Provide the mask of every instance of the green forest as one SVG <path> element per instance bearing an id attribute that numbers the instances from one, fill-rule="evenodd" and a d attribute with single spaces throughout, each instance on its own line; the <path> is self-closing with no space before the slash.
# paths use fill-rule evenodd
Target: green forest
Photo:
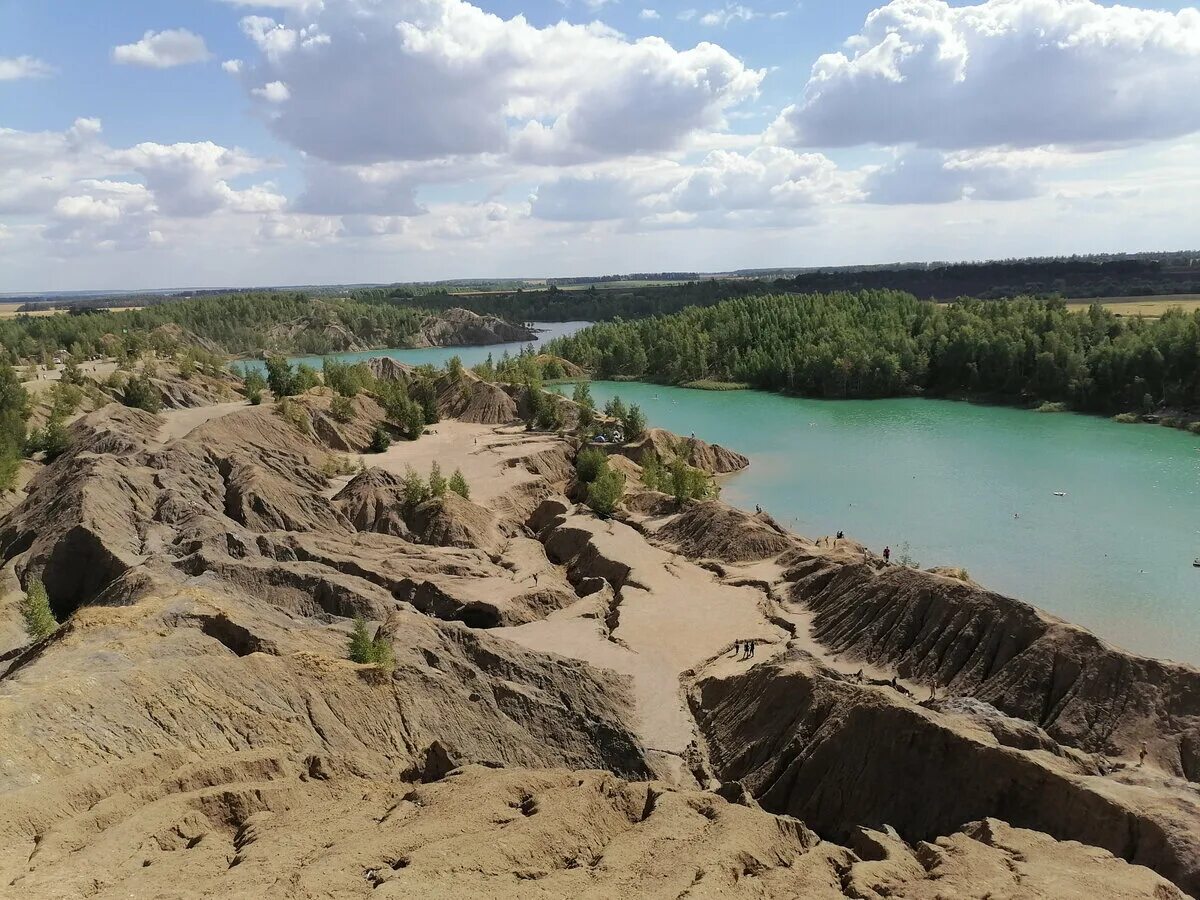
<path id="1" fill-rule="evenodd" d="M 411 306 L 403 306 L 377 296 L 351 299 L 311 298 L 303 293 L 262 292 L 212 296 L 158 304 L 129 312 L 84 310 L 60 315 L 37 317 L 20 316 L 0 321 L 0 345 L 13 360 L 35 360 L 61 349 L 80 359 L 102 353 L 110 355 L 135 354 L 147 349 L 173 349 L 179 342 L 166 326 L 176 326 L 227 354 L 256 353 L 265 349 L 288 353 L 319 355 L 346 349 L 347 337 L 372 346 L 403 346 L 413 337 L 428 311 Z M 272 329 L 295 322 L 301 327 Z"/>
<path id="2" fill-rule="evenodd" d="M 677 384 L 699 381 L 742 382 L 756 388 L 820 398 L 874 398 L 921 394 L 988 397 L 1009 402 L 1061 402 L 1091 412 L 1150 411 L 1162 406 L 1200 408 L 1200 314 L 1174 311 L 1157 320 L 1122 319 L 1095 305 L 1084 313 L 1069 313 L 1061 300 L 963 301 L 944 307 L 891 290 L 850 293 L 749 297 L 648 319 L 602 323 L 547 345 L 546 351 L 588 368 L 599 378 L 632 377 Z"/>

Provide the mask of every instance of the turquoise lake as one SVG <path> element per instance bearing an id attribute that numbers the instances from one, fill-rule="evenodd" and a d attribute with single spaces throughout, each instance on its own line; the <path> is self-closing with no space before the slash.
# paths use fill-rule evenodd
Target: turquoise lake
<path id="1" fill-rule="evenodd" d="M 1017 597 L 1092 630 L 1113 643 L 1139 653 L 1200 665 L 1200 570 L 1191 564 L 1200 554 L 1200 437 L 1160 426 L 1119 424 L 1099 417 L 1053 414 L 940 400 L 814 401 L 750 391 L 717 393 L 633 383 L 592 382 L 592 393 L 600 406 L 614 394 L 642 406 L 651 424 L 730 447 L 751 457 L 750 469 L 723 480 L 723 499 L 748 510 L 758 504 L 799 533 L 814 537 L 842 531 L 878 551 L 890 544 L 895 559 L 904 549 L 923 566 L 958 565 L 988 588 Z M 470 366 L 505 347 L 387 351 L 404 362 L 440 364 L 457 353 Z M 578 322 L 552 325 L 555 334 L 578 329 Z"/>

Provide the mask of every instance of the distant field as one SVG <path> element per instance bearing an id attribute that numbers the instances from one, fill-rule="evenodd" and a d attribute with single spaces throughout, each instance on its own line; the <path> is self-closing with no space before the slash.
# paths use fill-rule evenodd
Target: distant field
<path id="1" fill-rule="evenodd" d="M 19 302 L 0 302 L 0 319 L 7 318 L 12 318 L 18 315 L 17 311 L 23 304 Z M 41 316 L 48 316 L 58 314 L 63 310 L 46 309 L 31 313 L 22 313 L 22 315 Z"/>
<path id="2" fill-rule="evenodd" d="M 1108 310 L 1123 316 L 1159 317 L 1168 309 L 1178 307 L 1190 312 L 1200 309 L 1200 294 L 1180 294 L 1149 297 L 1144 296 L 1128 297 L 1099 298 L 1095 301 L 1071 301 L 1067 305 L 1070 310 L 1086 310 L 1094 302 L 1098 302 Z"/>

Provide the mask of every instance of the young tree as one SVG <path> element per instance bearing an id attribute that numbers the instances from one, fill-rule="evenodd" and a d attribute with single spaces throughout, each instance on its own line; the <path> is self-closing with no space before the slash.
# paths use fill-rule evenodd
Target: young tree
<path id="1" fill-rule="evenodd" d="M 450 358 L 447 364 L 447 371 L 452 381 L 459 382 L 464 378 L 464 370 L 462 361 L 460 357 L 456 355 Z M 489 363 L 490 361 L 490 353 L 489 355 Z"/>
<path id="2" fill-rule="evenodd" d="M 350 397 L 339 393 L 332 398 L 330 405 L 330 414 L 336 420 L 342 423 L 348 423 L 353 420 L 355 414 L 355 410 L 353 402 Z"/>
<path id="3" fill-rule="evenodd" d="M 47 592 L 41 579 L 34 578 L 29 581 L 25 598 L 20 602 L 20 610 L 23 617 L 26 631 L 32 640 L 40 640 L 50 634 L 59 626 L 51 608 Z"/>
<path id="4" fill-rule="evenodd" d="M 580 482 L 588 484 L 593 483 L 602 473 L 608 469 L 608 457 L 604 451 L 594 447 L 585 447 L 578 454 L 575 461 L 576 477 Z"/>
<path id="5" fill-rule="evenodd" d="M 464 499 L 470 499 L 470 493 L 469 487 L 460 469 L 455 469 L 449 481 L 448 487 L 453 492 L 457 494 Z"/>
<path id="6" fill-rule="evenodd" d="M 627 410 L 622 420 L 625 432 L 626 441 L 631 442 L 638 440 L 644 435 L 647 425 L 646 419 L 639 406 L 631 405 Z"/>
<path id="7" fill-rule="evenodd" d="M 151 379 L 149 372 L 145 371 L 130 378 L 125 385 L 120 401 L 126 406 L 141 409 L 150 413 L 157 414 L 162 408 L 161 395 Z"/>
<path id="8" fill-rule="evenodd" d="M 606 416 L 620 420 L 623 422 L 627 414 L 627 410 L 624 403 L 619 396 L 615 396 L 606 403 L 604 411 Z"/>
<path id="9" fill-rule="evenodd" d="M 315 387 L 320 384 L 320 378 L 316 370 L 307 364 L 301 363 L 297 367 L 292 384 L 293 393 L 298 394 L 302 394 Z"/>
<path id="10" fill-rule="evenodd" d="M 606 466 L 604 470 L 591 484 L 588 491 L 588 506 L 602 518 L 610 517 L 619 503 L 623 494 L 625 479 L 622 474 Z"/>
<path id="11" fill-rule="evenodd" d="M 258 370 L 247 370 L 243 379 L 243 391 L 247 399 L 251 405 L 257 405 L 261 404 L 263 391 L 267 386 L 267 381 Z"/>
<path id="12" fill-rule="evenodd" d="M 673 491 L 672 479 L 667 469 L 663 466 L 656 453 L 651 450 L 646 450 L 643 454 L 641 464 L 642 468 L 641 479 L 643 483 L 648 489 L 670 493 Z"/>
<path id="13" fill-rule="evenodd" d="M 368 629 L 368 625 L 365 619 L 361 617 L 355 617 L 352 631 L 349 639 L 348 652 L 350 658 L 353 662 L 361 664 L 370 664 L 373 660 L 373 641 Z"/>
<path id="14" fill-rule="evenodd" d="M 429 498 L 429 491 L 427 482 L 410 466 L 406 468 L 402 486 L 402 494 L 405 506 L 411 510 L 418 506 Z"/>
<path id="15" fill-rule="evenodd" d="M 390 448 L 392 440 L 391 436 L 383 422 L 377 424 L 372 435 L 370 450 L 373 453 L 384 453 Z"/>
<path id="16" fill-rule="evenodd" d="M 429 478 L 429 492 L 432 498 L 441 498 L 445 496 L 448 488 L 448 484 L 441 471 L 440 465 L 436 461 L 432 463 Z"/>
<path id="17" fill-rule="evenodd" d="M 267 372 L 266 381 L 276 399 L 297 393 L 295 385 L 295 376 L 290 365 L 284 357 L 276 355 L 267 356 L 265 363 Z"/>
<path id="18" fill-rule="evenodd" d="M 594 400 L 591 394 L 588 382 L 584 381 L 580 381 L 574 386 L 572 397 L 573 402 L 582 407 L 594 410 L 595 406 Z"/>

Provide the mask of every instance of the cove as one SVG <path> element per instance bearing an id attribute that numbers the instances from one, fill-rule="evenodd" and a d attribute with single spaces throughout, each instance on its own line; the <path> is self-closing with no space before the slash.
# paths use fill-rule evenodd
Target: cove
<path id="1" fill-rule="evenodd" d="M 889 544 L 897 557 L 904 549 L 923 566 L 959 565 L 984 587 L 1013 596 L 1091 630 L 1116 645 L 1147 655 L 1200 665 L 1200 570 L 1190 565 L 1200 550 L 1200 437 L 1160 426 L 1119 424 L 1103 418 L 1064 413 L 1045 414 L 1004 407 L 918 398 L 867 401 L 803 399 L 753 391 L 711 392 L 645 384 L 596 381 L 590 387 L 599 406 L 615 395 L 642 407 L 651 424 L 727 446 L 751 457 L 751 468 L 723 480 L 722 499 L 747 510 L 760 505 L 787 527 L 813 538 L 842 531 L 878 551 Z M 469 366 L 524 348 L 524 343 L 476 347 L 380 350 L 334 355 L 348 362 L 386 355 L 409 364 L 443 365 L 456 354 Z M 536 323 L 542 341 L 579 330 L 588 323 Z M 294 358 L 319 367 L 320 357 Z"/>
<path id="2" fill-rule="evenodd" d="M 843 531 L 878 552 L 890 544 L 895 559 L 904 544 L 921 566 L 960 565 L 984 587 L 1016 597 L 1091 630 L 1112 643 L 1138 653 L 1200 664 L 1200 570 L 1191 566 L 1200 549 L 1200 437 L 1160 426 L 1119 424 L 1106 419 L 919 398 L 867 401 L 810 400 L 752 391 L 710 392 L 637 383 L 592 382 L 591 391 L 599 407 L 614 395 L 641 406 L 651 424 L 727 446 L 751 457 L 751 468 L 723 480 L 722 500 L 749 510 L 759 504 L 786 526 L 811 538 Z"/>

